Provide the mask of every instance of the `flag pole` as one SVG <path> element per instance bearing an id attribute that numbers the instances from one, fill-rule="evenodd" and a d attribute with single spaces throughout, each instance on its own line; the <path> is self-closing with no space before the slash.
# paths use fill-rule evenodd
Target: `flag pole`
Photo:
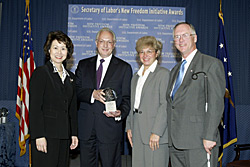
<path id="1" fill-rule="evenodd" d="M 31 141 L 29 139 L 29 167 L 33 166 L 31 164 L 32 161 L 31 160 Z"/>
<path id="2" fill-rule="evenodd" d="M 218 14 L 219 17 L 222 21 L 223 26 L 224 24 L 224 22 L 222 10 L 222 0 L 220 0 L 220 10 Z M 220 167 L 222 167 L 222 161 L 223 151 L 220 157 L 219 155 L 219 159 Z"/>
<path id="3" fill-rule="evenodd" d="M 31 158 L 31 142 L 29 137 L 29 167 L 33 166 L 30 164 L 32 163 Z M 30 20 L 30 14 L 29 5 L 30 1 L 29 0 L 25 0 L 26 2 L 26 10 L 28 10 L 29 16 L 28 14 L 28 19 Z M 29 31 L 30 33 L 31 31 L 31 25 L 30 21 L 29 22 L 29 29 L 28 27 Z"/>
<path id="4" fill-rule="evenodd" d="M 237 142 L 236 124 L 235 111 L 234 99 L 232 83 L 232 72 L 230 64 L 230 60 L 227 54 L 228 54 L 226 45 L 226 41 L 224 31 L 224 20 L 222 10 L 222 0 L 220 0 L 220 10 L 218 14 L 219 18 L 219 36 L 217 46 L 217 55 L 216 57 L 222 61 L 224 67 L 225 73 L 225 78 L 227 83 L 226 85 L 226 89 L 224 99 L 225 99 L 224 104 L 224 110 L 223 117 L 221 120 L 220 129 L 221 137 L 222 135 L 221 152 L 218 161 L 220 162 L 220 166 L 222 166 L 222 158 L 224 154 L 223 150 L 232 144 L 236 142 Z"/>

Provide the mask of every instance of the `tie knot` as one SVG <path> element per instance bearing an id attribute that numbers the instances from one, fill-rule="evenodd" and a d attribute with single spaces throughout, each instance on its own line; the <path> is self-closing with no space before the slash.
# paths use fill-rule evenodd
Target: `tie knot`
<path id="1" fill-rule="evenodd" d="M 100 61 L 101 65 L 105 60 L 103 59 L 101 59 Z"/>
<path id="2" fill-rule="evenodd" d="M 183 60 L 181 66 L 182 64 L 182 66 L 186 64 L 188 62 L 185 60 Z"/>

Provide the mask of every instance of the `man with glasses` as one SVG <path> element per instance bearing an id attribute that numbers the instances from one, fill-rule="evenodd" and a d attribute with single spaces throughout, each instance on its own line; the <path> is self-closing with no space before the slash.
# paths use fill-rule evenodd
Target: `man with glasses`
<path id="1" fill-rule="evenodd" d="M 78 136 L 80 140 L 80 161 L 81 167 L 97 167 L 99 159 L 100 159 L 102 167 L 121 167 L 121 143 L 124 132 L 122 127 L 122 123 L 129 113 L 130 107 L 130 83 L 132 75 L 132 70 L 130 65 L 122 60 L 114 56 L 113 53 L 116 43 L 116 38 L 114 32 L 107 28 L 103 28 L 97 33 L 95 41 L 98 55 L 80 61 L 76 70 L 76 88 L 78 100 L 80 104 L 78 114 Z M 112 88 L 117 94 L 116 105 L 117 110 L 114 112 L 106 112 L 104 103 L 105 99 L 104 97 L 105 93 L 102 91 L 106 88 Z"/>
<path id="2" fill-rule="evenodd" d="M 206 55 L 196 49 L 197 36 L 194 27 L 190 24 L 186 22 L 176 24 L 173 31 L 174 45 L 180 53 L 182 57 L 182 61 L 177 64 L 172 70 L 170 74 L 170 80 L 167 92 L 168 109 L 168 120 L 169 140 L 171 163 L 173 167 L 216 167 L 218 160 L 218 153 L 220 142 L 220 137 L 218 127 L 224 109 L 225 77 L 223 65 L 219 59 Z"/>

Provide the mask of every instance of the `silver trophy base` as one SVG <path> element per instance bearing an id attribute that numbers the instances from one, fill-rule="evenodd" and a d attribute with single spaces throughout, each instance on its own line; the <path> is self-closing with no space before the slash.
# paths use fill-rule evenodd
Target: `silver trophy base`
<path id="1" fill-rule="evenodd" d="M 0 124 L 7 123 L 7 117 L 0 117 Z"/>
<path id="2" fill-rule="evenodd" d="M 105 102 L 106 113 L 107 112 L 115 112 L 117 110 L 116 107 L 116 101 L 108 101 L 110 102 Z"/>

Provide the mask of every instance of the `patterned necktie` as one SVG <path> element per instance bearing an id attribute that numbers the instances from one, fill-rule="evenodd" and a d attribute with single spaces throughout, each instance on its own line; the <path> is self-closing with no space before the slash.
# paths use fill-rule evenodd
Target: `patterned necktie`
<path id="1" fill-rule="evenodd" d="M 103 66 L 104 65 L 102 65 L 105 60 L 103 59 L 101 59 L 100 62 L 100 64 L 96 73 L 97 79 L 97 89 L 99 89 L 102 76 Z"/>
<path id="2" fill-rule="evenodd" d="M 180 86 L 182 82 L 184 74 L 184 70 L 185 68 L 184 67 L 187 62 L 186 60 L 183 60 L 182 64 L 181 64 L 179 72 L 174 86 L 172 93 L 172 101 L 174 98 L 174 96 L 176 92 Z"/>

